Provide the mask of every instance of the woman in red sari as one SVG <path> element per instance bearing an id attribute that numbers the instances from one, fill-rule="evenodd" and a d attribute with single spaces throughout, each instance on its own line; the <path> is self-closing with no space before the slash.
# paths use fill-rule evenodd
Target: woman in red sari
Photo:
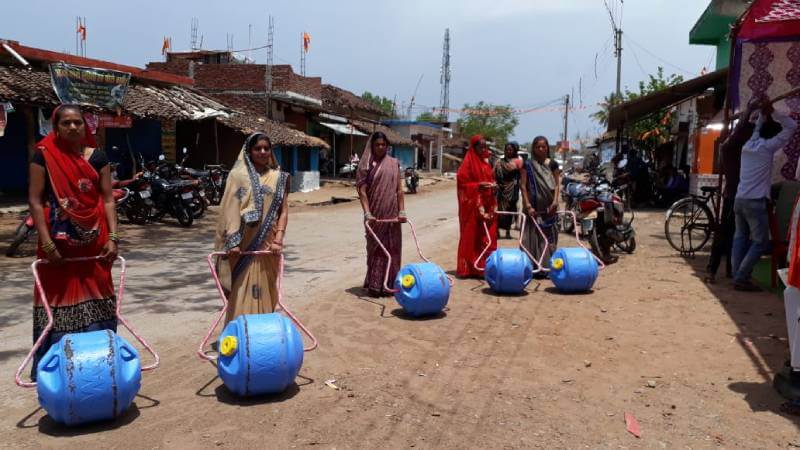
<path id="1" fill-rule="evenodd" d="M 364 221 L 368 223 L 392 257 L 388 280 L 389 284 L 393 283 L 400 268 L 402 247 L 401 222 L 405 222 L 403 179 L 400 175 L 399 161 L 387 154 L 390 144 L 384 133 L 375 132 L 369 138 L 359 164 L 356 175 L 357 189 L 364 214 Z M 368 290 L 369 295 L 375 297 L 393 295 L 384 289 L 384 280 L 386 275 L 387 257 L 373 237 L 367 231 L 367 271 L 363 287 Z M 376 219 L 393 219 L 398 218 L 400 222 L 388 223 L 377 223 Z"/>
<path id="2" fill-rule="evenodd" d="M 457 173 L 457 192 L 459 204 L 460 237 L 457 260 L 457 276 L 462 277 L 482 277 L 484 273 L 474 267 L 477 258 L 490 243 L 489 248 L 478 262 L 478 267 L 483 267 L 487 256 L 497 248 L 497 221 L 495 212 L 497 204 L 495 191 L 497 187 L 492 167 L 488 161 L 490 151 L 483 136 L 475 135 L 470 139 L 470 147 Z M 489 227 L 489 236 L 487 237 L 484 224 Z"/>
<path id="3" fill-rule="evenodd" d="M 53 112 L 53 131 L 38 144 L 30 165 L 29 207 L 39 236 L 37 257 L 49 261 L 39 267 L 41 282 L 49 304 L 53 308 L 54 327 L 35 355 L 32 370 L 34 380 L 38 363 L 52 344 L 57 343 L 64 334 L 108 329 L 116 331 L 116 300 L 111 274 L 111 267 L 117 255 L 117 219 L 111 185 L 111 174 L 107 156 L 96 145 L 85 124 L 80 108 L 73 105 L 62 105 Z M 34 289 L 33 334 L 34 342 L 39 338 L 48 321 L 38 290 Z M 64 262 L 68 258 L 91 257 L 100 255 L 104 259 L 82 262 Z"/>

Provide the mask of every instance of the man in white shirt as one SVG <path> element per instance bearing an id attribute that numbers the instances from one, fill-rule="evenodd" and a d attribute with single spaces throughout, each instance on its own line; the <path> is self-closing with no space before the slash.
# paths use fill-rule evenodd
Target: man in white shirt
<path id="1" fill-rule="evenodd" d="M 797 123 L 790 117 L 774 109 L 768 100 L 762 108 L 757 120 L 755 130 L 752 136 L 742 148 L 740 179 L 734 204 L 736 226 L 732 254 L 732 264 L 734 272 L 735 289 L 743 291 L 757 291 L 761 289 L 751 281 L 752 271 L 761 256 L 768 250 L 770 243 L 767 206 L 770 193 L 772 167 L 774 155 L 788 143 L 797 128 Z"/>

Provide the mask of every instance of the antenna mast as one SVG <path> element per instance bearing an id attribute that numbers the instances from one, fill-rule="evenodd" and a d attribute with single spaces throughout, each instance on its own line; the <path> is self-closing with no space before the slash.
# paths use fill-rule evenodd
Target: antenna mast
<path id="1" fill-rule="evenodd" d="M 445 31 L 443 47 L 443 54 L 440 81 L 441 86 L 440 103 L 440 111 L 439 116 L 441 121 L 448 122 L 449 118 L 449 112 L 450 94 L 449 94 L 451 75 L 450 64 L 450 38 L 449 27 Z"/>

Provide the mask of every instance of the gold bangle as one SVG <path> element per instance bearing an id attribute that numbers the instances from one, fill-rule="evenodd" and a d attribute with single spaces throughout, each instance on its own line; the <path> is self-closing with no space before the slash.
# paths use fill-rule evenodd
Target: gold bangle
<path id="1" fill-rule="evenodd" d="M 56 246 L 54 242 L 51 240 L 46 243 L 42 244 L 42 250 L 46 253 L 51 253 L 56 250 Z"/>

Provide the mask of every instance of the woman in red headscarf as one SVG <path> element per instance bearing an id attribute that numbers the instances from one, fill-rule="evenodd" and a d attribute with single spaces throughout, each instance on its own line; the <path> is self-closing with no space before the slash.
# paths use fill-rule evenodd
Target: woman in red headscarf
<path id="1" fill-rule="evenodd" d="M 49 261 L 38 269 L 46 299 L 53 310 L 54 327 L 35 355 L 31 374 L 35 380 L 37 364 L 52 344 L 57 343 L 64 334 L 100 330 L 116 330 L 116 301 L 111 274 L 111 266 L 117 254 L 117 219 L 111 185 L 111 174 L 107 156 L 102 150 L 97 149 L 93 138 L 87 130 L 80 107 L 72 105 L 62 105 L 53 112 L 53 131 L 38 144 L 30 165 L 29 206 L 39 237 L 37 257 Z M 48 322 L 39 291 L 34 289 L 33 336 L 36 342 Z M 64 262 L 68 258 L 91 257 L 102 256 L 102 260 Z"/>
<path id="2" fill-rule="evenodd" d="M 475 135 L 470 139 L 470 147 L 457 173 L 457 191 L 459 207 L 460 236 L 457 261 L 457 276 L 462 277 L 483 277 L 483 272 L 475 268 L 475 262 L 489 243 L 489 248 L 478 262 L 478 267 L 483 267 L 487 256 L 497 248 L 496 192 L 497 187 L 492 167 L 488 161 L 490 151 L 483 136 Z M 484 224 L 489 227 L 489 235 L 487 236 Z"/>

